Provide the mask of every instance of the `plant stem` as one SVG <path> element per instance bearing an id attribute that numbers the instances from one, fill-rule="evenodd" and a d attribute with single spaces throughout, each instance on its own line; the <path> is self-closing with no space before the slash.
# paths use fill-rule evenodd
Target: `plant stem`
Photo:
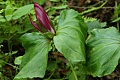
<path id="1" fill-rule="evenodd" d="M 53 76 L 54 72 L 55 71 L 53 71 L 47 80 L 51 80 L 49 79 Z"/>
<path id="2" fill-rule="evenodd" d="M 4 61 L 1 61 L 4 63 L 10 66 L 11 66 L 16 69 L 19 70 L 19 68 L 11 64 Z"/>
<path id="3" fill-rule="evenodd" d="M 51 80 L 50 79 L 53 75 L 55 71 L 55 69 L 51 74 L 47 80 Z M 58 61 L 57 60 L 58 56 L 56 59 L 56 62 L 55 63 L 57 64 Z M 58 55 L 58 53 L 55 54 Z M 56 65 L 54 66 L 56 67 Z"/>
<path id="4" fill-rule="evenodd" d="M 75 72 L 71 62 L 68 61 L 70 65 L 72 71 L 75 78 L 75 80 L 78 80 L 77 76 Z"/>
<path id="5" fill-rule="evenodd" d="M 115 0 L 115 9 L 116 9 L 118 5 L 117 4 L 117 0 Z M 119 22 L 117 20 L 117 28 L 119 31 Z M 117 13 L 117 17 L 118 19 L 118 15 Z"/>
<path id="6" fill-rule="evenodd" d="M 94 7 L 85 11 L 84 10 L 81 14 L 80 12 L 81 15 L 94 11 L 99 9 L 103 7 L 108 1 L 106 0 L 102 5 L 98 7 Z"/>
<path id="7" fill-rule="evenodd" d="M 8 50 L 9 52 L 7 53 L 11 54 L 12 50 L 11 52 L 11 40 L 8 40 Z"/>

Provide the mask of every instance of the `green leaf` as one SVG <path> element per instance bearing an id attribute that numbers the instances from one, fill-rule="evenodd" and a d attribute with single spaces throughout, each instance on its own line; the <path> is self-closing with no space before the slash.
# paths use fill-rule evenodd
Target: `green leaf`
<path id="1" fill-rule="evenodd" d="M 40 3 L 38 4 L 43 5 L 44 4 L 46 0 L 32 0 L 35 2 Z"/>
<path id="2" fill-rule="evenodd" d="M 24 56 L 19 56 L 15 58 L 14 64 L 19 65 L 21 64 L 22 58 Z"/>
<path id="3" fill-rule="evenodd" d="M 26 5 L 17 9 L 13 14 L 12 19 L 17 19 L 29 13 L 30 13 L 30 12 L 33 8 L 34 7 L 33 4 L 28 4 L 30 5 Z"/>
<path id="4" fill-rule="evenodd" d="M 5 22 L 7 20 L 3 17 L 5 16 L 0 15 L 0 22 Z"/>
<path id="5" fill-rule="evenodd" d="M 64 9 L 68 7 L 68 5 L 60 5 L 56 7 L 54 7 L 52 8 L 59 9 Z"/>
<path id="6" fill-rule="evenodd" d="M 117 18 L 112 21 L 113 23 L 116 22 L 120 21 L 120 17 Z"/>
<path id="7" fill-rule="evenodd" d="M 0 36 L 0 42 L 1 44 L 4 40 L 4 37 Z"/>
<path id="8" fill-rule="evenodd" d="M 15 26 L 10 27 L 9 32 L 10 33 L 15 33 L 17 30 L 18 26 L 15 25 Z"/>
<path id="9" fill-rule="evenodd" d="M 68 72 L 67 74 L 68 80 L 76 80 L 73 73 L 72 72 Z"/>
<path id="10" fill-rule="evenodd" d="M 61 12 L 59 20 L 58 28 L 56 32 L 56 36 L 54 38 L 54 42 L 55 46 L 59 52 L 61 52 L 64 56 L 64 57 L 68 59 L 68 61 L 75 62 L 85 61 L 85 42 L 87 31 L 87 27 L 83 21 L 83 20 L 79 14 L 79 13 L 71 9 L 72 10 L 65 10 Z"/>
<path id="11" fill-rule="evenodd" d="M 26 78 L 22 78 L 20 79 L 13 79 L 16 80 L 29 80 Z"/>
<path id="12" fill-rule="evenodd" d="M 50 32 L 46 32 L 45 34 L 44 32 L 44 36 L 49 39 L 52 39 L 54 36 L 54 34 Z"/>
<path id="13" fill-rule="evenodd" d="M 118 64 L 118 60 L 120 59 L 120 34 L 116 28 L 112 27 L 110 28 L 104 29 L 100 29 L 96 30 L 98 29 L 93 30 L 88 38 L 87 43 L 88 49 L 87 56 L 86 60 L 87 58 L 87 62 L 86 66 L 89 74 L 95 77 L 96 76 L 101 77 L 105 75 L 111 74 L 115 69 Z"/>
<path id="14" fill-rule="evenodd" d="M 49 17 L 51 17 L 54 13 L 55 15 L 56 9 L 52 7 L 51 7 L 46 10 L 48 13 Z"/>
<path id="15" fill-rule="evenodd" d="M 14 77 L 17 78 L 25 78 L 30 77 L 28 78 L 40 77 L 40 78 L 44 77 L 47 65 L 48 53 L 51 49 L 51 44 L 50 40 L 46 39 L 46 37 L 44 37 L 42 33 L 35 32 L 33 33 L 29 33 L 25 34 L 20 38 L 22 41 L 22 43 L 25 49 L 25 54 L 22 59 L 21 68 L 20 72 Z"/>
<path id="16" fill-rule="evenodd" d="M 81 74 L 81 75 L 78 80 L 86 80 L 86 75 L 85 74 Z"/>
<path id="17" fill-rule="evenodd" d="M 88 27 L 88 33 L 89 33 L 94 29 L 100 29 L 106 26 L 106 22 L 99 22 L 99 20 L 94 20 L 96 21 L 92 21 L 86 22 L 86 24 Z"/>
<path id="18" fill-rule="evenodd" d="M 115 9 L 113 17 L 114 19 L 118 18 L 118 16 L 120 13 L 120 5 L 119 3 L 116 9 Z"/>
<path id="19" fill-rule="evenodd" d="M 2 9 L 1 8 L 0 13 L 3 13 L 4 11 L 4 9 Z"/>
<path id="20" fill-rule="evenodd" d="M 52 2 L 60 2 L 60 0 L 49 0 Z"/>
<path id="21" fill-rule="evenodd" d="M 19 34 L 24 33 L 25 33 L 30 30 L 34 29 L 34 28 L 31 24 L 27 23 L 23 25 L 25 26 L 24 27 L 18 26 L 17 29 L 18 33 L 21 33 Z"/>
<path id="22" fill-rule="evenodd" d="M 83 16 L 81 17 L 83 18 L 85 23 L 90 22 L 96 21 L 98 19 L 96 18 Z"/>
<path id="23" fill-rule="evenodd" d="M 5 18 L 8 20 L 6 21 L 10 21 L 12 17 L 13 12 L 15 8 L 11 5 L 10 4 L 6 6 L 5 13 Z"/>
<path id="24" fill-rule="evenodd" d="M 0 48 L 2 48 L 4 46 L 0 44 Z"/>

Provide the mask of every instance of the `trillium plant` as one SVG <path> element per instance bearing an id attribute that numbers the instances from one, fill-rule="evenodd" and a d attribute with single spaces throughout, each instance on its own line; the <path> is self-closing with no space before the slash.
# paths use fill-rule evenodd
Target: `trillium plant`
<path id="1" fill-rule="evenodd" d="M 52 78 L 51 77 L 57 69 L 56 64 L 57 66 L 57 62 L 59 59 L 58 57 L 60 53 L 62 56 L 61 62 L 62 61 L 66 64 L 66 68 L 68 68 L 66 72 L 66 76 L 62 78 L 65 78 L 63 79 L 76 80 L 85 80 L 86 75 L 91 75 L 94 77 L 101 77 L 105 75 L 107 75 L 113 72 L 117 65 L 120 57 L 120 35 L 118 31 L 115 27 L 111 27 L 106 29 L 93 29 L 89 34 L 88 31 L 89 27 L 87 27 L 87 26 L 80 14 L 76 11 L 72 9 L 66 10 L 61 11 L 58 21 L 57 25 L 52 25 L 52 24 L 49 17 L 45 11 L 38 3 L 34 3 L 34 9 L 36 14 L 36 18 L 38 22 L 38 24 L 32 20 L 30 13 L 29 15 L 30 21 L 33 26 L 38 30 L 40 30 L 37 32 L 27 33 L 23 35 L 20 39 L 22 42 L 22 44 L 25 49 L 25 53 L 23 57 L 22 56 L 22 61 L 20 66 L 20 70 L 18 74 L 16 75 L 14 79 L 29 78 L 36 78 L 34 77 L 44 78 L 46 74 L 45 74 L 47 70 L 51 70 L 52 71 L 51 75 L 48 79 Z M 56 55 L 56 63 L 55 65 L 54 61 L 50 63 L 49 59 L 50 59 L 49 55 L 52 53 L 55 53 L 51 55 Z M 50 69 L 50 65 L 52 65 L 52 68 Z"/>

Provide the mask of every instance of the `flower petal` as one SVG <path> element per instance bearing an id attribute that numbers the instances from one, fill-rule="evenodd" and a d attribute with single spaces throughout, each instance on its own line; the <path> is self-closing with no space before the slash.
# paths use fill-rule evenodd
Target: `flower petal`
<path id="1" fill-rule="evenodd" d="M 51 32 L 55 33 L 53 28 L 52 27 L 48 16 L 44 9 L 37 3 L 34 3 L 34 8 L 36 13 L 36 17 L 40 24 L 47 30 Z"/>
<path id="2" fill-rule="evenodd" d="M 30 19 L 31 24 L 37 29 L 42 32 L 43 32 L 40 28 L 32 19 L 29 14 L 28 15 Z"/>

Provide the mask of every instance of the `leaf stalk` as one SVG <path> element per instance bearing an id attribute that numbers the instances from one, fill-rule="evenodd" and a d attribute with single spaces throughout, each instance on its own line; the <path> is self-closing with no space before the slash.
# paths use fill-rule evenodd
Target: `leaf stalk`
<path id="1" fill-rule="evenodd" d="M 78 80 L 77 76 L 75 72 L 71 62 L 68 61 L 70 65 L 72 71 L 75 78 L 75 80 Z"/>
<path id="2" fill-rule="evenodd" d="M 117 4 L 117 0 L 115 0 L 115 9 L 116 9 L 118 5 Z M 119 22 L 117 20 L 117 28 L 119 31 Z M 118 19 L 118 15 L 117 13 L 117 17 Z"/>

